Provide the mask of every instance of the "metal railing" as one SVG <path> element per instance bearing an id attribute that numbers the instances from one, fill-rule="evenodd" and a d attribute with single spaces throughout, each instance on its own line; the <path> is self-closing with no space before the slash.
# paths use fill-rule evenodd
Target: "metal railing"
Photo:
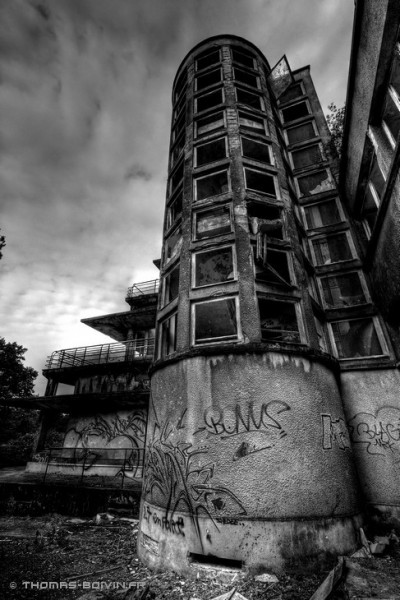
<path id="1" fill-rule="evenodd" d="M 154 353 L 154 338 L 140 339 L 83 347 L 72 348 L 54 351 L 47 359 L 45 369 L 55 369 L 65 367 L 71 367 L 112 363 L 119 362 L 130 362 L 138 360 L 152 360 Z"/>
<path id="2" fill-rule="evenodd" d="M 144 461 L 144 448 L 81 448 L 53 447 L 38 453 L 33 456 L 32 460 L 46 465 L 43 477 L 43 484 L 49 474 L 49 466 L 66 467 L 73 467 L 75 476 L 79 476 L 79 483 L 82 483 L 84 477 L 89 475 L 92 479 L 98 472 L 99 468 L 117 468 L 117 472 L 108 476 L 115 477 L 121 477 L 121 487 L 123 488 L 125 479 L 138 480 L 142 478 Z"/>
<path id="3" fill-rule="evenodd" d="M 159 285 L 160 279 L 157 279 L 149 281 L 134 284 L 128 288 L 127 293 L 127 298 L 132 298 L 152 294 L 157 294 L 159 290 Z"/>

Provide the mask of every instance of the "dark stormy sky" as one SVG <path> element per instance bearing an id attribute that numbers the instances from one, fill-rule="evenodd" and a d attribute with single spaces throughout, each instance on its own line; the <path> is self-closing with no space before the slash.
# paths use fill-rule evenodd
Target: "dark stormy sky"
<path id="1" fill-rule="evenodd" d="M 26 363 L 41 371 L 47 355 L 57 349 L 112 341 L 79 322 L 81 318 L 125 310 L 125 290 L 131 283 L 155 279 L 158 273 L 151 261 L 160 255 L 169 138 L 171 85 L 178 65 L 189 50 L 204 38 L 224 32 L 242 36 L 258 46 L 273 66 L 285 52 L 293 69 L 309 64 L 325 113 L 331 100 L 342 106 L 345 100 L 354 0 L 0 0 L 0 176 L 1 228 L 7 243 L 0 265 L 0 335 L 27 347 Z M 38 378 L 37 393 L 43 392 L 43 377 Z"/>

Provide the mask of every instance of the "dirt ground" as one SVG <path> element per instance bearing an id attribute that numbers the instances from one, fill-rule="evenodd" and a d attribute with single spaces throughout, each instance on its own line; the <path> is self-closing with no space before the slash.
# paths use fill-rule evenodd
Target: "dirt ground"
<path id="1" fill-rule="evenodd" d="M 138 521 L 128 517 L 104 514 L 93 519 L 81 519 L 52 514 L 41 517 L 0 517 L 0 598 L 7 600 L 45 600 L 49 598 L 56 600 L 74 600 L 81 597 L 85 600 L 210 600 L 234 588 L 248 600 L 309 600 L 315 591 L 328 574 L 328 570 L 309 573 L 300 571 L 281 575 L 278 582 L 257 582 L 252 578 L 240 577 L 233 583 L 225 583 L 215 576 L 187 580 L 175 574 L 167 573 L 154 573 L 142 565 L 136 556 L 136 544 Z M 358 575 L 364 580 L 363 570 L 373 571 L 377 586 L 374 595 L 379 598 L 379 581 L 393 581 L 393 594 L 400 589 L 400 552 L 396 551 L 394 555 L 356 561 L 359 568 Z M 339 589 L 330 599 L 346 598 Z"/>

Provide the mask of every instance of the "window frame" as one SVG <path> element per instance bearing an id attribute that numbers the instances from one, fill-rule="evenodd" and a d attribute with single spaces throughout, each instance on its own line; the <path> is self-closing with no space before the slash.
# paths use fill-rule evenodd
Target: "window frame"
<path id="1" fill-rule="evenodd" d="M 168 271 L 163 274 L 162 279 L 162 287 L 161 304 L 161 308 L 164 308 L 179 297 L 179 291 L 180 269 L 180 260 L 172 265 L 168 270 Z M 172 299 L 167 301 L 166 297 L 167 291 L 170 287 L 169 285 L 167 288 L 167 280 L 175 270 L 178 270 L 178 293 L 176 297 Z"/>
<path id="2" fill-rule="evenodd" d="M 178 328 L 177 323 L 178 311 L 176 310 L 166 316 L 158 322 L 158 339 L 157 358 L 162 359 L 167 357 L 176 352 L 177 344 L 177 334 Z M 163 327 L 166 322 L 171 320 L 174 319 L 174 330 L 173 334 L 174 338 L 173 348 L 171 352 L 168 352 L 164 355 L 162 351 L 163 349 Z"/>
<path id="3" fill-rule="evenodd" d="M 305 173 L 301 173 L 294 176 L 294 180 L 297 192 L 298 197 L 301 198 L 313 197 L 319 194 L 330 192 L 336 189 L 335 181 L 329 167 L 324 167 Z M 331 186 L 325 190 L 309 194 L 305 194 L 301 191 L 300 186 L 298 180 L 307 177 L 316 173 L 323 172 L 321 171 L 325 171 L 328 175 L 328 180 Z"/>
<path id="4" fill-rule="evenodd" d="M 204 71 L 207 69 L 211 69 L 213 66 L 221 62 L 221 49 L 220 45 L 215 47 L 209 48 L 200 53 L 196 56 L 194 60 L 195 66 L 195 72 Z M 213 52 L 218 52 L 218 59 L 217 61 L 203 67 L 198 68 L 198 60 L 207 56 L 210 54 L 215 53 Z"/>
<path id="5" fill-rule="evenodd" d="M 232 204 L 225 203 L 220 205 L 213 205 L 203 209 L 199 210 L 194 210 L 192 218 L 193 227 L 192 232 L 192 241 L 203 241 L 204 239 L 208 239 L 213 238 L 224 235 L 230 235 L 233 230 L 233 219 L 232 217 L 233 213 L 232 208 Z M 229 232 L 221 233 L 216 234 L 199 238 L 197 236 L 197 221 L 198 215 L 208 212 L 212 212 L 216 209 L 227 209 L 229 214 L 230 230 Z"/>
<path id="6" fill-rule="evenodd" d="M 310 144 L 306 144 L 303 146 L 293 149 L 288 152 L 289 156 L 289 163 L 293 171 L 299 171 L 305 169 L 315 168 L 315 165 L 319 165 L 323 162 L 326 162 L 326 156 L 324 152 L 323 145 L 321 142 L 315 142 Z M 321 161 L 317 163 L 313 162 L 303 166 L 297 167 L 294 165 L 294 161 L 293 154 L 301 152 L 309 149 L 315 146 L 318 146 L 321 157 Z"/>
<path id="7" fill-rule="evenodd" d="M 257 70 L 257 59 L 246 49 L 239 46 L 231 46 L 230 48 L 230 52 L 232 64 L 236 64 L 245 66 L 246 68 L 250 68 L 254 70 Z M 237 58 L 234 57 L 234 52 L 232 51 L 236 51 L 240 53 L 247 58 L 253 61 L 253 65 L 252 67 L 242 62 L 239 62 Z"/>
<path id="8" fill-rule="evenodd" d="M 296 122 L 300 120 L 300 119 L 304 119 L 309 118 L 313 116 L 313 112 L 308 98 L 303 98 L 283 107 L 279 107 L 279 112 L 280 120 L 283 126 L 287 126 L 288 124 Z M 300 103 L 305 103 L 308 110 L 308 114 L 296 118 L 289 121 L 285 121 L 283 116 L 283 112 L 289 108 L 291 108 L 297 104 L 302 104 Z"/>
<path id="9" fill-rule="evenodd" d="M 226 123 L 227 125 L 226 116 L 226 112 L 224 108 L 222 108 L 213 113 L 206 114 L 198 118 L 194 119 L 194 139 L 200 139 L 207 135 L 211 135 L 215 134 L 222 129 L 226 129 Z M 214 128 L 205 132 L 199 133 L 198 130 L 198 121 L 205 118 L 213 116 L 221 111 L 222 114 L 223 125 Z M 218 120 L 214 122 L 219 122 Z"/>
<path id="10" fill-rule="evenodd" d="M 240 86 L 235 85 L 234 89 L 235 91 L 235 97 L 236 103 L 237 105 L 247 107 L 247 110 L 254 110 L 262 112 L 265 112 L 265 104 L 264 99 L 263 99 L 261 94 L 256 93 L 249 89 L 240 87 Z M 259 98 L 260 103 L 260 107 L 255 107 L 252 105 L 246 104 L 238 99 L 237 91 L 242 91 L 246 93 L 250 94 L 258 98 Z"/>
<path id="11" fill-rule="evenodd" d="M 216 196 L 220 196 L 231 193 L 230 167 L 226 164 L 225 168 L 217 168 L 216 170 L 212 170 L 211 172 L 207 171 L 206 173 L 200 173 L 193 177 L 193 202 L 200 202 L 212 197 Z M 223 173 L 226 172 L 227 176 L 228 189 L 219 193 L 215 195 L 207 196 L 203 198 L 199 199 L 198 196 L 198 181 L 206 178 L 212 175 L 216 175 L 220 173 Z"/>
<path id="12" fill-rule="evenodd" d="M 253 139 L 245 135 L 240 134 L 240 143 L 241 155 L 244 159 L 251 160 L 258 162 L 262 164 L 266 164 L 269 166 L 275 166 L 275 159 L 274 154 L 272 148 L 272 144 L 266 141 L 262 141 L 258 139 Z M 245 155 L 243 147 L 243 139 L 245 139 L 256 144 L 265 145 L 268 149 L 268 151 L 270 162 L 266 163 L 258 159 L 251 157 Z"/>
<path id="13" fill-rule="evenodd" d="M 191 304 L 191 346 L 196 346 L 214 344 L 236 343 L 242 340 L 242 333 L 240 317 L 239 295 L 227 295 L 227 296 L 217 297 L 218 298 L 209 297 L 204 299 L 193 301 Z M 235 304 L 236 322 L 237 328 L 236 337 L 230 336 L 226 336 L 215 338 L 204 338 L 200 341 L 196 342 L 196 307 L 200 304 L 223 301 L 234 300 Z"/>
<path id="14" fill-rule="evenodd" d="M 275 173 L 270 171 L 258 169 L 251 166 L 243 165 L 245 189 L 250 192 L 263 195 L 261 197 L 274 198 L 278 200 L 281 199 L 278 181 Z M 275 196 L 273 196 L 267 192 L 257 190 L 248 187 L 247 183 L 247 179 L 246 170 L 250 170 L 265 175 L 272 177 L 274 183 L 275 191 Z"/>
<path id="15" fill-rule="evenodd" d="M 214 286 L 217 286 L 229 284 L 238 280 L 237 260 L 235 244 L 224 244 L 224 245 L 212 247 L 208 247 L 207 249 L 200 249 L 192 252 L 191 261 L 191 289 L 195 290 L 207 288 Z M 228 249 L 229 248 L 232 252 L 233 278 L 225 281 L 215 282 L 207 284 L 201 285 L 196 285 L 196 264 L 197 258 L 200 254 L 204 254 L 215 251 Z"/>
<path id="16" fill-rule="evenodd" d="M 269 136 L 269 130 L 267 120 L 264 116 L 259 114 L 255 115 L 250 112 L 245 113 L 247 112 L 243 109 L 239 108 L 238 111 L 238 123 L 240 131 L 243 128 L 246 133 L 249 134 L 249 130 L 252 134 L 256 135 Z M 241 114 L 244 115 L 244 118 L 249 117 L 248 121 L 249 120 L 258 120 L 262 122 L 263 128 L 256 129 L 252 128 L 247 125 L 240 122 Z"/>
<path id="17" fill-rule="evenodd" d="M 276 344 L 290 344 L 299 345 L 307 343 L 307 338 L 305 330 L 303 316 L 299 300 L 286 298 L 279 298 L 271 297 L 262 292 L 257 294 L 257 308 L 259 313 L 260 323 L 260 328 L 261 342 L 269 344 L 269 343 Z M 298 327 L 299 342 L 278 341 L 273 341 L 263 340 L 262 337 L 261 316 L 259 308 L 259 299 L 263 299 L 270 302 L 283 303 L 288 304 L 294 306 L 296 319 Z"/>
<path id="18" fill-rule="evenodd" d="M 371 303 L 371 299 L 367 285 L 364 275 L 362 271 L 357 269 L 350 269 L 352 270 L 341 272 L 343 271 L 337 272 L 324 274 L 317 277 L 317 285 L 323 308 L 326 310 L 342 310 L 347 308 L 351 308 L 355 307 L 360 306 L 360 304 L 352 304 L 349 306 L 330 306 L 326 303 L 322 281 L 322 279 L 328 279 L 334 277 L 339 277 L 350 274 L 356 273 L 358 274 L 362 290 L 364 294 L 365 299 L 362 305 Z"/>
<path id="19" fill-rule="evenodd" d="M 300 207 L 302 220 L 306 231 L 312 231 L 316 229 L 331 227 L 346 222 L 346 218 L 339 198 L 336 196 L 333 198 L 325 199 L 315 202 L 309 204 L 301 205 Z M 338 222 L 325 225 L 310 227 L 308 226 L 306 209 L 320 206 L 327 203 L 334 201 L 340 217 L 340 219 Z"/>
<path id="20" fill-rule="evenodd" d="M 254 89 L 261 90 L 261 84 L 260 77 L 255 73 L 251 73 L 253 72 L 248 73 L 245 69 L 238 65 L 233 64 L 233 80 L 239 84 L 240 85 L 244 85 Z M 241 80 L 236 77 L 236 71 L 241 71 L 254 77 L 256 81 L 255 85 L 245 82 Z"/>
<path id="21" fill-rule="evenodd" d="M 328 267 L 332 265 L 341 264 L 346 264 L 350 261 L 358 258 L 357 253 L 354 242 L 350 233 L 349 230 L 346 230 L 326 235 L 317 235 L 307 239 L 310 249 L 312 259 L 312 263 L 314 267 Z M 315 253 L 313 241 L 324 240 L 331 238 L 340 236 L 345 235 L 347 239 L 351 255 L 351 258 L 346 259 L 325 264 L 318 264 Z"/>
<path id="22" fill-rule="evenodd" d="M 174 194 L 168 199 L 166 214 L 166 218 L 165 231 L 167 232 L 182 218 L 183 206 L 183 185 L 176 189 Z M 176 217 L 173 221 L 171 215 L 171 207 L 175 204 L 177 200 L 179 195 L 181 195 L 181 206 L 180 217 Z"/>
<path id="23" fill-rule="evenodd" d="M 340 361 L 357 361 L 371 359 L 381 358 L 386 356 L 390 356 L 388 345 L 380 321 L 376 315 L 371 316 L 367 316 L 335 320 L 336 321 L 327 322 L 328 333 L 333 355 Z M 333 323 L 337 323 L 361 320 L 365 320 L 370 319 L 374 325 L 375 331 L 382 349 L 382 354 L 367 355 L 358 357 L 339 357 L 339 353 L 337 349 L 335 338 L 332 326 Z"/>
<path id="24" fill-rule="evenodd" d="M 223 81 L 223 73 L 222 66 L 218 66 L 215 68 L 211 67 L 209 70 L 205 71 L 205 70 L 195 77 L 194 88 L 195 93 L 199 92 L 199 94 L 202 90 L 206 90 L 211 87 L 222 83 Z M 198 88 L 198 80 L 202 77 L 204 77 L 208 75 L 214 71 L 219 71 L 220 75 L 220 78 L 218 82 L 215 82 L 208 85 L 202 88 Z"/>
<path id="25" fill-rule="evenodd" d="M 287 145 L 288 146 L 294 146 L 297 144 L 308 143 L 311 139 L 312 141 L 313 137 L 302 140 L 295 142 L 291 142 L 289 141 L 289 137 L 287 132 L 291 129 L 295 129 L 304 125 L 308 125 L 310 122 L 312 126 L 314 131 L 314 138 L 319 137 L 319 133 L 316 125 L 315 118 L 313 118 L 308 121 L 303 122 L 293 126 L 287 127 L 283 130 L 284 138 Z"/>
<path id="26" fill-rule="evenodd" d="M 195 168 L 200 167 L 204 167 L 207 165 L 211 165 L 220 161 L 224 160 L 228 158 L 228 140 L 226 135 L 222 135 L 221 137 L 216 137 L 211 140 L 204 140 L 200 143 L 196 144 L 194 148 L 194 153 L 193 159 Z M 219 141 L 224 139 L 225 145 L 225 156 L 219 158 L 210 162 L 203 163 L 200 165 L 198 165 L 198 148 L 204 146 L 208 144 L 213 144 Z"/>
<path id="27" fill-rule="evenodd" d="M 295 81 L 288 87 L 291 87 L 295 85 L 299 85 L 300 87 L 301 93 L 298 97 L 292 98 L 286 101 L 282 101 L 278 99 L 279 105 L 283 105 L 283 109 L 285 104 L 289 104 L 300 99 L 303 99 L 302 96 L 306 96 L 305 86 L 304 85 L 303 80 L 298 80 L 300 81 Z"/>
<path id="28" fill-rule="evenodd" d="M 225 95 L 225 91 L 223 86 L 214 89 L 205 93 L 200 94 L 194 98 L 194 114 L 198 115 L 204 113 L 209 110 L 210 111 L 215 110 L 216 107 L 222 106 L 225 102 L 226 100 Z M 201 110 L 198 109 L 198 100 L 208 95 L 210 95 L 216 93 L 217 91 L 221 91 L 222 98 L 221 102 L 218 103 L 212 106 L 205 108 Z"/>

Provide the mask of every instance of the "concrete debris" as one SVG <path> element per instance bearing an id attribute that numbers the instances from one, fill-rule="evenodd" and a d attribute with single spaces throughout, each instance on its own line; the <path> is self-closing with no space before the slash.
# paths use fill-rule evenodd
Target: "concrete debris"
<path id="1" fill-rule="evenodd" d="M 344 562 L 343 557 L 339 557 L 339 561 L 335 568 L 331 570 L 326 578 L 309 600 L 326 600 L 331 594 L 340 582 L 343 577 L 344 568 L 343 570 Z"/>
<path id="2" fill-rule="evenodd" d="M 373 555 L 380 554 L 381 554 L 385 551 L 386 547 L 386 544 L 377 543 L 373 542 L 370 542 L 369 547 L 370 545 L 370 550 Z"/>
<path id="3" fill-rule="evenodd" d="M 257 582 L 267 583 L 271 584 L 278 583 L 279 581 L 275 574 L 264 573 L 260 575 L 259 575 L 254 578 Z"/>
<path id="4" fill-rule="evenodd" d="M 363 547 L 354 552 L 351 556 L 351 558 L 371 558 L 371 554 L 368 548 L 368 551 L 363 545 Z"/>
<path id="5" fill-rule="evenodd" d="M 210 600 L 248 600 L 243 595 L 236 591 L 236 588 L 234 588 L 228 592 L 213 598 Z"/>

